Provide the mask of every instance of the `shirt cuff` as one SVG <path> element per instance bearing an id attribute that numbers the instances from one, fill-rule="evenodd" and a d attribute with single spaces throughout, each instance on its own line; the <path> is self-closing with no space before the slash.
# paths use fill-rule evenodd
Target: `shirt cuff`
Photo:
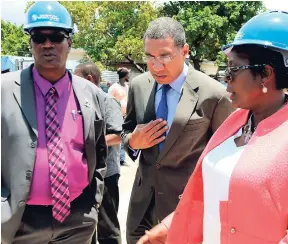
<path id="1" fill-rule="evenodd" d="M 174 216 L 174 212 L 170 214 L 164 218 L 161 222 L 163 224 L 164 224 L 165 227 L 169 230 L 170 227 Z"/>
<path id="2" fill-rule="evenodd" d="M 138 157 L 140 150 L 138 149 L 135 150 L 128 145 L 129 151 L 130 149 L 133 153 L 133 155 L 132 153 L 133 157 Z"/>

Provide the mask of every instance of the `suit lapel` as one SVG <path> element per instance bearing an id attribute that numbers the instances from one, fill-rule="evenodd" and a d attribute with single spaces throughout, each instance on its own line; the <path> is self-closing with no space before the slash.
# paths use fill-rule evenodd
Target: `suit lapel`
<path id="1" fill-rule="evenodd" d="M 28 67 L 30 68 L 23 70 L 20 74 L 19 72 L 20 75 L 15 82 L 14 91 L 13 91 L 15 98 L 21 109 L 25 117 L 36 136 L 38 137 L 37 123 L 36 112 L 36 105 L 35 100 L 34 85 L 32 75 L 32 68 L 33 66 Z"/>
<path id="2" fill-rule="evenodd" d="M 146 107 L 144 114 L 144 118 L 143 119 L 144 123 L 148 123 L 152 120 L 154 120 L 156 119 L 155 108 L 155 97 L 157 86 L 157 84 L 152 77 L 150 78 L 149 76 L 149 80 L 147 86 L 145 90 L 145 95 L 144 93 L 146 104 L 147 104 Z"/>
<path id="3" fill-rule="evenodd" d="M 157 86 L 157 84 L 151 74 L 148 78 L 148 83 L 145 89 L 145 94 L 144 92 L 146 108 L 144 112 L 143 123 L 148 123 L 152 120 L 155 120 L 156 118 L 155 107 L 155 97 Z M 152 154 L 156 161 L 158 154 L 158 145 L 154 146 L 145 150 L 146 153 Z"/>
<path id="4" fill-rule="evenodd" d="M 89 133 L 92 120 L 92 96 L 91 92 L 86 89 L 86 84 L 80 80 L 78 80 L 77 76 L 72 75 L 72 86 L 80 106 L 83 118 L 84 124 L 84 140 L 86 140 L 88 136 Z"/>
<path id="5" fill-rule="evenodd" d="M 194 70 L 191 66 L 189 66 L 188 73 L 185 82 L 184 82 L 181 95 L 171 127 L 166 139 L 164 146 L 158 157 L 157 161 L 161 161 L 168 152 L 180 135 L 184 127 L 188 121 L 196 107 L 198 99 L 197 93 L 198 89 L 197 81 L 193 78 L 193 74 Z"/>

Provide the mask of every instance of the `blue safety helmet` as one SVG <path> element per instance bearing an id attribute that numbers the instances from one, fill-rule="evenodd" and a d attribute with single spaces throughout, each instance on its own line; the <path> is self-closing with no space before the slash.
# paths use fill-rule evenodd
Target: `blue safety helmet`
<path id="1" fill-rule="evenodd" d="M 54 1 L 41 1 L 39 2 L 35 2 L 29 9 L 27 13 L 27 23 L 24 27 L 24 32 L 29 34 L 33 28 L 48 28 L 46 27 L 59 28 L 63 29 L 71 35 L 74 33 L 72 19 L 66 8 L 58 2 Z"/>
<path id="2" fill-rule="evenodd" d="M 227 54 L 231 51 L 234 46 L 242 45 L 247 44 L 254 44 L 262 46 L 279 52 L 283 55 L 285 66 L 288 67 L 288 13 L 281 11 L 270 11 L 258 15 L 254 17 L 244 24 L 238 32 L 233 42 L 223 47 L 222 50 Z"/>

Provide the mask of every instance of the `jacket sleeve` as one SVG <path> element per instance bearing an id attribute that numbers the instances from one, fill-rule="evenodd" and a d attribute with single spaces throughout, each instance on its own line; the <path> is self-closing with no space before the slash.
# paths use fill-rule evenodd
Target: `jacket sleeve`
<path id="1" fill-rule="evenodd" d="M 130 133 L 132 133 L 136 127 L 137 125 L 136 113 L 135 108 L 134 97 L 134 93 L 133 86 L 131 83 L 128 94 L 127 111 L 127 115 L 124 122 L 123 127 L 123 129 L 121 135 L 124 145 L 124 147 L 128 154 L 130 158 L 134 161 L 136 160 L 140 152 L 140 150 L 134 150 L 129 147 L 129 141 Z"/>
<path id="2" fill-rule="evenodd" d="M 118 135 L 122 132 L 123 118 L 121 111 L 121 107 L 119 102 L 113 97 L 109 95 L 108 94 L 106 101 L 105 109 L 105 113 L 104 117 L 106 125 L 106 134 L 118 134 Z"/>
<path id="3" fill-rule="evenodd" d="M 101 115 L 103 120 L 102 123 L 101 133 L 96 143 L 95 142 L 96 158 L 96 166 L 95 170 L 94 175 L 96 186 L 92 186 L 92 188 L 96 188 L 96 192 L 95 196 L 98 207 L 101 204 L 103 196 L 104 188 L 104 176 L 105 178 L 107 168 L 106 167 L 106 162 L 108 150 L 105 137 L 106 133 L 105 132 L 106 128 L 105 115 L 105 101 L 107 97 L 104 96 L 101 92 L 102 91 L 98 91 L 97 95 L 97 99 L 100 110 Z"/>

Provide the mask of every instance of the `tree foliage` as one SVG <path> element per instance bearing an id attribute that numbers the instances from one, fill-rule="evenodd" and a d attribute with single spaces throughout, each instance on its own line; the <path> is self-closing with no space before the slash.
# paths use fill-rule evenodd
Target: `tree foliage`
<path id="1" fill-rule="evenodd" d="M 161 15 L 173 17 L 181 22 L 186 32 L 187 41 L 190 47 L 190 57 L 194 64 L 195 68 L 199 69 L 199 63 L 204 59 L 221 62 L 224 57 L 221 51 L 220 52 L 222 46 L 230 42 L 244 23 L 248 21 L 251 17 L 255 16 L 259 11 L 263 10 L 263 6 L 262 2 L 257 1 L 201 1 L 185 2 L 180 1 L 178 2 L 169 2 L 164 4 L 161 11 Z"/>
<path id="2" fill-rule="evenodd" d="M 143 43 L 142 38 L 146 29 L 147 29 L 149 22 L 157 17 L 157 12 L 149 2 L 126 2 L 77 2 L 77 4 L 73 2 L 62 2 L 72 14 L 73 18 L 78 30 L 74 42 L 77 47 L 83 47 L 91 58 L 95 61 L 100 61 L 107 65 L 112 64 L 115 62 L 125 60 L 125 58 L 142 61 L 143 53 Z"/>
<path id="3" fill-rule="evenodd" d="M 31 56 L 31 53 L 29 47 L 29 37 L 23 33 L 23 26 L 19 27 L 12 23 L 1 20 L 1 55 L 5 55 L 24 56 Z"/>

